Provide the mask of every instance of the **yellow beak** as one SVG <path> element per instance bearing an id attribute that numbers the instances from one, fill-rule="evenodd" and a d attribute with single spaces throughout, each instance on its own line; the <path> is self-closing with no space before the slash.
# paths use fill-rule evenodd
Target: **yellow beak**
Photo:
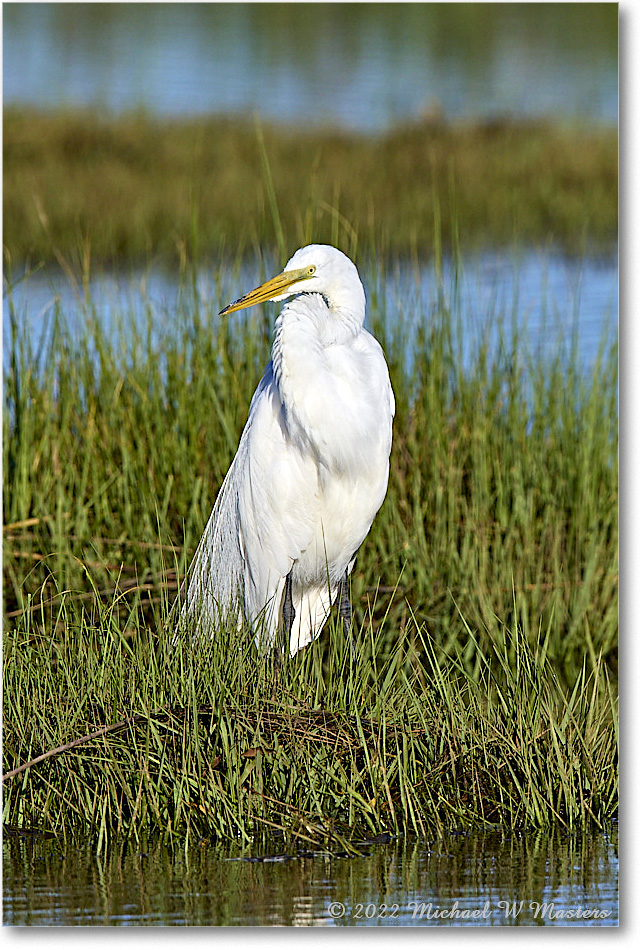
<path id="1" fill-rule="evenodd" d="M 225 315 L 272 299 L 286 292 L 288 288 L 297 282 L 312 276 L 316 268 L 310 267 L 305 267 L 295 270 L 282 272 L 240 298 L 220 311 L 220 315 Z"/>

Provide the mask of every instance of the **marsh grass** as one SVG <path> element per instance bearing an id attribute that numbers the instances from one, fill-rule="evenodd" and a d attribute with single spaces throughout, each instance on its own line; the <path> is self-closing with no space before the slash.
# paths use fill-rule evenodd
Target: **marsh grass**
<path id="1" fill-rule="evenodd" d="M 109 607 L 94 624 L 63 601 L 54 612 L 66 635 L 56 637 L 54 618 L 26 626 L 10 638 L 5 650 L 5 760 L 16 761 L 86 730 L 88 725 L 136 713 L 138 717 L 127 729 L 58 756 L 10 780 L 5 791 L 3 820 L 11 826 L 49 828 L 62 838 L 79 831 L 96 837 L 98 851 L 116 836 L 157 834 L 194 843 L 204 838 L 281 839 L 290 847 L 324 846 L 352 851 L 351 841 L 389 833 L 438 834 L 471 826 L 534 827 L 554 823 L 570 829 L 587 823 L 606 824 L 615 813 L 616 704 L 601 661 L 590 672 L 583 666 L 572 691 L 563 690 L 546 657 L 547 635 L 533 653 L 518 630 L 500 630 L 504 647 L 492 657 L 481 656 L 481 673 L 474 680 L 457 661 L 448 660 L 424 629 L 411 622 L 389 652 L 383 643 L 385 623 L 377 629 L 369 618 L 358 631 L 356 662 L 334 625 L 325 651 L 315 647 L 274 671 L 271 664 L 257 664 L 253 646 L 235 631 L 213 642 L 170 648 L 171 631 L 140 627 L 138 636 L 126 638 Z"/>
<path id="2" fill-rule="evenodd" d="M 188 268 L 172 323 L 160 334 L 154 303 L 145 301 L 143 315 L 120 311 L 108 328 L 86 289 L 79 295 L 79 323 L 55 304 L 36 350 L 24 317 L 9 300 L 9 352 L 4 391 L 4 771 L 108 723 L 132 719 L 126 728 L 59 755 L 8 780 L 3 803 L 5 823 L 96 836 L 99 847 L 115 836 L 159 831 L 168 837 L 284 835 L 287 840 L 350 849 L 349 839 L 387 831 L 433 833 L 481 822 L 506 826 L 604 824 L 616 810 L 617 707 L 614 685 L 617 643 L 617 351 L 607 338 L 591 371 L 583 370 L 576 348 L 563 348 L 546 363 L 534 355 L 517 323 L 506 331 L 491 318 L 472 359 L 465 358 L 456 293 L 442 285 L 436 301 L 419 301 L 412 327 L 388 312 L 376 269 L 359 261 L 371 294 L 370 319 L 386 350 L 397 400 L 389 494 L 357 561 L 352 586 L 359 650 L 354 665 L 333 619 L 320 640 L 275 674 L 270 664 L 260 663 L 248 634 L 225 631 L 212 643 L 170 645 L 169 611 L 238 441 L 253 391 L 270 351 L 271 315 L 251 314 L 234 326 L 216 317 L 225 299 L 203 299 Z M 227 285 L 223 265 L 214 286 Z M 337 230 L 335 243 L 353 239 Z"/>
<path id="3" fill-rule="evenodd" d="M 482 123 L 448 123 L 438 118 L 395 128 L 384 134 L 367 135 L 266 125 L 262 128 L 251 121 L 210 117 L 181 121 L 159 121 L 139 113 L 111 119 L 91 112 L 41 112 L 7 108 L 3 125 L 3 241 L 14 263 L 58 260 L 60 253 L 80 267 L 90 248 L 92 264 L 147 263 L 159 256 L 172 261 L 219 258 L 241 247 L 247 254 L 277 242 L 279 253 L 315 241 L 331 243 L 337 214 L 349 221 L 363 248 L 379 258 L 392 254 L 432 256 L 463 241 L 468 248 L 521 241 L 525 244 L 553 242 L 571 253 L 611 250 L 617 239 L 618 130 L 530 121 L 495 120 Z M 269 188 L 265 176 L 265 154 L 270 155 Z"/>

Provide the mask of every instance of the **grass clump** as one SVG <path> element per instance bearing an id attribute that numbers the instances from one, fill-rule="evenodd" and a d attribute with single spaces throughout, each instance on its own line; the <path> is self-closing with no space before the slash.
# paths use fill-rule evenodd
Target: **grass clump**
<path id="1" fill-rule="evenodd" d="M 92 113 L 44 113 L 7 108 L 3 128 L 4 222 L 3 239 L 14 263 L 54 261 L 59 253 L 81 264 L 89 248 L 93 263 L 147 262 L 157 254 L 171 260 L 216 256 L 241 246 L 247 251 L 274 244 L 273 207 L 278 205 L 283 246 L 291 249 L 314 240 L 330 243 L 334 212 L 351 222 L 361 245 L 379 253 L 430 256 L 435 249 L 434 217 L 442 217 L 441 238 L 446 247 L 504 245 L 517 239 L 525 244 L 554 242 L 567 251 L 612 250 L 617 238 L 617 130 L 566 126 L 540 121 L 495 121 L 476 124 L 429 119 L 376 135 L 270 126 L 259 132 L 251 121 L 215 117 L 167 122 L 139 114 L 107 119 Z M 272 179 L 270 193 L 263 186 L 265 154 L 269 155 Z"/>
<path id="2" fill-rule="evenodd" d="M 615 809 L 615 704 L 602 663 L 581 672 L 571 693 L 564 692 L 546 660 L 546 643 L 533 655 L 518 630 L 501 632 L 515 652 L 516 663 L 505 650 L 497 665 L 484 657 L 482 675 L 475 680 L 455 662 L 447 661 L 414 623 L 387 654 L 383 642 L 385 624 L 376 632 L 369 619 L 360 630 L 354 664 L 340 632 L 333 629 L 325 652 L 318 644 L 275 673 L 270 664 L 260 664 L 248 639 L 229 632 L 212 642 L 171 648 L 168 631 L 140 630 L 138 637 L 125 638 L 109 608 L 96 622 L 69 609 L 64 599 L 40 630 L 28 623 L 10 636 L 5 647 L 5 761 L 8 765 L 90 730 L 100 721 L 138 714 L 125 729 L 55 757 L 11 779 L 5 791 L 4 821 L 15 826 L 38 826 L 64 836 L 78 831 L 97 836 L 98 849 L 115 835 L 137 836 L 160 831 L 165 837 L 259 839 L 269 834 L 300 845 L 323 844 L 350 849 L 350 839 L 376 836 L 382 832 L 432 834 L 476 824 L 522 827 L 558 822 L 569 829 L 587 822 L 607 823 Z M 44 633 L 56 629 L 55 619 L 65 627 L 64 638 Z"/>
<path id="3" fill-rule="evenodd" d="M 226 632 L 212 643 L 171 645 L 167 614 L 237 444 L 252 393 L 269 353 L 271 322 L 249 311 L 234 325 L 215 316 L 239 286 L 232 269 L 220 268 L 211 297 L 203 301 L 195 276 L 182 287 L 170 326 L 147 300 L 142 314 L 119 311 L 107 328 L 89 294 L 81 299 L 79 327 L 55 304 L 37 346 L 10 300 L 10 349 L 4 396 L 4 771 L 109 723 L 127 719 L 125 726 L 7 780 L 4 821 L 99 836 L 159 830 L 167 835 L 254 836 L 265 830 L 306 841 L 334 841 L 385 830 L 431 832 L 477 822 L 511 825 L 606 823 L 616 804 L 617 492 L 617 352 L 607 341 L 591 371 L 584 372 L 573 347 L 544 363 L 532 354 L 518 325 L 504 332 L 496 321 L 472 356 L 464 356 L 457 296 L 443 289 L 433 306 L 418 300 L 412 326 L 388 315 L 374 267 L 358 261 L 371 295 L 371 321 L 387 352 L 397 403 L 389 494 L 357 561 L 352 587 L 360 650 L 355 667 L 333 628 L 282 670 L 276 686 L 271 666 L 259 663 L 249 637 Z"/>

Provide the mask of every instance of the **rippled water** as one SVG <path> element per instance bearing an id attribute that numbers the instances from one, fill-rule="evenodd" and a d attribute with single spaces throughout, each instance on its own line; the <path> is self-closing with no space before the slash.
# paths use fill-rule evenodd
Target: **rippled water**
<path id="1" fill-rule="evenodd" d="M 616 124 L 618 112 L 618 13 L 616 4 L 216 4 L 110 4 L 4 4 L 4 102 L 45 106 L 90 106 L 115 112 L 140 107 L 161 115 L 254 112 L 273 120 L 318 125 L 328 123 L 371 131 L 439 109 L 449 118 L 475 118 L 509 114 L 518 116 L 555 115 Z"/>
<path id="2" fill-rule="evenodd" d="M 528 250 L 518 256 L 491 252 L 465 259 L 456 274 L 453 264 L 446 260 L 441 285 L 431 265 L 416 269 L 405 263 L 384 272 L 367 262 L 360 272 L 367 292 L 369 319 L 385 314 L 385 324 L 392 336 L 401 325 L 407 339 L 413 339 L 412 330 L 421 321 L 431 320 L 438 309 L 440 291 L 461 335 L 463 359 L 471 360 L 490 326 L 490 342 L 498 340 L 500 328 L 508 337 L 514 324 L 523 329 L 519 350 L 545 360 L 577 346 L 583 366 L 590 370 L 605 338 L 615 340 L 618 329 L 618 259 L 582 261 Z M 105 329 L 116 334 L 120 324 L 130 316 L 144 333 L 150 316 L 154 341 L 162 350 L 163 338 L 175 331 L 177 319 L 194 311 L 193 286 L 181 286 L 172 275 L 160 270 L 125 274 L 106 273 L 92 281 L 88 289 L 89 311 L 85 305 L 82 289 L 74 288 L 60 272 L 39 272 L 16 285 L 10 297 L 20 323 L 26 327 L 36 350 L 51 331 L 53 315 L 58 304 L 69 330 L 81 330 L 89 312 L 96 315 Z M 217 275 L 203 268 L 195 282 L 200 310 L 214 321 L 219 309 L 278 269 L 277 262 L 232 269 L 221 268 Z M 10 298 L 5 292 L 3 304 L 4 362 L 6 367 L 11 353 Z M 255 309 L 234 316 L 239 322 L 257 319 Z"/>
<path id="3" fill-rule="evenodd" d="M 157 842 L 141 848 L 125 844 L 98 858 L 87 845 L 62 847 L 54 840 L 5 838 L 3 857 L 4 925 L 133 925 L 448 926 L 618 926 L 618 842 L 617 825 L 608 833 L 566 835 L 545 833 L 513 835 L 496 833 L 455 834 L 442 841 L 415 840 L 365 844 L 358 858 L 316 852 L 262 855 L 234 845 L 216 846 L 204 841 L 198 848 L 170 850 Z"/>

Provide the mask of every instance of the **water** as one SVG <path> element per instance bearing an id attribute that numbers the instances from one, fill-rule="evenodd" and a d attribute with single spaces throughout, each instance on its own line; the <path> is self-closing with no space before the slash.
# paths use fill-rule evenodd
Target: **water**
<path id="1" fill-rule="evenodd" d="M 506 835 L 490 832 L 450 836 L 441 842 L 421 840 L 365 844 L 362 856 L 347 858 L 324 853 L 272 854 L 265 859 L 236 845 L 216 846 L 206 842 L 200 847 L 172 852 L 157 842 L 141 850 L 135 845 L 114 846 L 107 856 L 96 856 L 88 845 L 60 847 L 54 840 L 5 838 L 3 854 L 4 925 L 135 925 L 442 926 L 618 926 L 618 836 L 616 824 L 608 833 L 568 835 L 547 832 Z"/>
<path id="2" fill-rule="evenodd" d="M 500 340 L 510 340 L 514 326 L 520 329 L 520 352 L 544 363 L 563 352 L 570 358 L 575 345 L 584 371 L 590 371 L 605 341 L 614 341 L 618 327 L 618 266 L 615 257 L 607 260 L 567 258 L 557 254 L 528 250 L 519 254 L 488 252 L 464 259 L 456 271 L 452 261 L 445 260 L 441 281 L 430 266 L 414 272 L 406 265 L 385 276 L 386 311 L 390 314 L 399 314 L 412 325 L 425 318 L 426 310 L 435 307 L 441 292 L 454 320 L 460 320 L 461 349 L 464 365 L 470 365 L 477 355 L 480 340 L 496 346 Z"/>
<path id="3" fill-rule="evenodd" d="M 141 107 L 161 116 L 255 112 L 267 119 L 311 125 L 331 124 L 366 131 L 379 130 L 439 109 L 450 119 L 498 116 L 554 116 L 615 124 L 618 116 L 618 5 L 612 4 L 15 4 L 3 6 L 4 103 L 44 107 L 90 106 L 115 112 Z"/>
<path id="4" fill-rule="evenodd" d="M 509 338 L 514 323 L 524 331 L 519 350 L 545 361 L 577 345 L 581 362 L 587 372 L 594 364 L 604 339 L 615 340 L 618 327 L 618 260 L 575 259 L 531 250 L 515 255 L 489 252 L 466 258 L 456 271 L 451 261 L 445 261 L 442 282 L 446 303 L 461 321 L 463 360 L 471 363 L 488 326 L 492 327 L 491 342 L 499 340 L 500 330 Z M 175 330 L 177 313 L 194 309 L 188 295 L 187 309 L 181 299 L 193 290 L 179 285 L 174 275 L 159 268 L 126 274 L 108 273 L 91 280 L 88 290 L 93 310 L 115 338 L 123 314 L 131 314 L 143 332 L 151 312 L 154 344 L 162 349 L 164 338 Z M 371 313 L 386 313 L 386 325 L 392 337 L 399 324 L 411 331 L 420 319 L 430 319 L 440 297 L 440 283 L 431 264 L 418 268 L 402 263 L 385 271 L 365 261 L 362 271 Z M 16 284 L 12 294 L 13 304 L 37 351 L 49 334 L 57 302 L 69 328 L 81 330 L 87 315 L 82 291 L 58 271 L 39 272 Z M 222 267 L 215 278 L 209 270 L 200 270 L 196 284 L 200 308 L 214 320 L 219 309 L 278 270 L 277 261 L 234 269 Z M 5 294 L 3 305 L 4 364 L 6 369 L 11 353 L 9 294 Z M 238 322 L 255 318 L 256 310 L 233 315 Z"/>

